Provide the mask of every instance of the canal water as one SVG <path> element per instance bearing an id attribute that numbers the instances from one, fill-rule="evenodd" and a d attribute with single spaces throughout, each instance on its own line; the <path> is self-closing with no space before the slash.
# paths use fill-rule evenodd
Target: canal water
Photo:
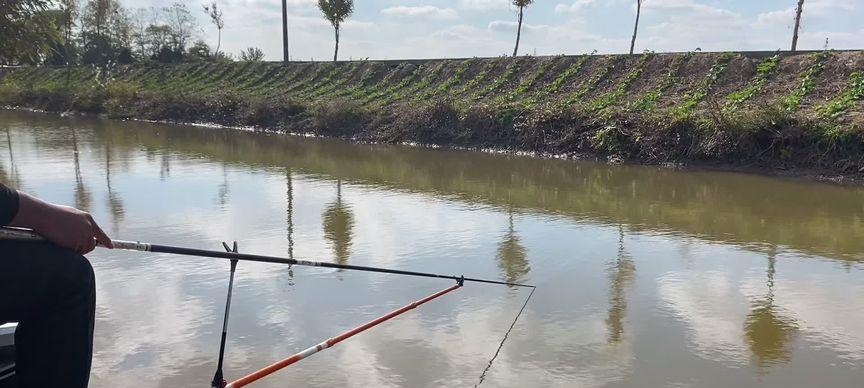
<path id="1" fill-rule="evenodd" d="M 0 180 L 45 199 L 88 210 L 113 238 L 221 250 L 221 241 L 237 241 L 242 252 L 534 283 L 538 288 L 480 387 L 862 387 L 864 370 L 864 189 L 734 173 L 676 170 L 380 145 L 354 145 L 338 141 L 219 129 L 0 111 Z M 207 387 L 215 369 L 229 266 L 227 261 L 146 253 L 97 250 L 90 255 L 97 276 L 98 300 L 92 387 Z M 527 290 L 479 284 L 471 284 L 263 380 L 257 387 L 473 387 L 479 379 L 527 295 Z M 451 281 L 300 267 L 243 263 L 238 266 L 226 358 L 226 376 L 233 379 L 449 285 Z"/>

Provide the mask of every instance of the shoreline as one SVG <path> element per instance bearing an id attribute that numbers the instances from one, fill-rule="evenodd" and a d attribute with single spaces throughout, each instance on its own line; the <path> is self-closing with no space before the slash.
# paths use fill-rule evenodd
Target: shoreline
<path id="1" fill-rule="evenodd" d="M 112 118 L 105 114 L 97 114 L 77 112 L 55 112 L 33 108 L 9 106 L 0 106 L 0 110 L 19 111 L 67 117 L 83 117 L 103 120 L 130 121 L 181 126 L 188 126 L 223 130 L 238 131 L 307 138 L 320 138 L 346 142 L 353 144 L 380 145 L 394 145 L 435 150 L 474 152 L 497 155 L 507 155 L 531 158 L 589 162 L 612 165 L 645 166 L 687 172 L 706 172 L 739 173 L 766 177 L 845 186 L 864 186 L 864 172 L 857 174 L 837 174 L 830 171 L 798 168 L 780 170 L 765 167 L 712 163 L 646 163 L 635 160 L 626 160 L 606 161 L 595 155 L 557 155 L 526 151 L 516 151 L 503 149 L 454 146 L 408 142 L 392 143 L 352 138 L 326 136 L 310 132 L 288 132 L 277 129 L 246 126 L 236 126 L 202 122 L 184 122 L 168 120 L 154 120 L 131 118 Z"/>
<path id="2" fill-rule="evenodd" d="M 864 174 L 864 51 L 824 51 L 801 54 L 778 53 L 757 58 L 743 53 L 645 53 L 638 55 L 607 55 L 429 60 L 421 63 L 368 61 L 335 63 L 292 63 L 286 66 L 260 62 L 156 64 L 125 65 L 101 70 L 86 67 L 10 69 L 0 73 L 0 105 L 33 108 L 49 112 L 98 114 L 109 118 L 231 127 L 343 139 L 359 143 L 398 144 L 633 164 L 743 172 L 845 184 L 861 184 Z"/>

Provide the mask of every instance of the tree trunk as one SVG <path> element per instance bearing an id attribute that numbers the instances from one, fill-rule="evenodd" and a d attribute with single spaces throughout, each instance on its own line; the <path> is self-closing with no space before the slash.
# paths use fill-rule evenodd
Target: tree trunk
<path id="1" fill-rule="evenodd" d="M 520 7 L 519 9 L 519 13 L 517 29 L 517 35 L 516 42 L 513 54 L 514 57 L 517 56 L 519 44 L 521 36 L 521 27 L 523 19 L 523 11 L 524 7 Z"/>
<path id="2" fill-rule="evenodd" d="M 799 32 L 801 17 L 803 9 L 804 0 L 799 0 L 797 6 L 795 22 L 791 51 L 794 52 L 797 50 L 798 41 L 799 37 Z"/>
<path id="3" fill-rule="evenodd" d="M 283 63 L 286 64 L 289 62 L 288 33 L 287 14 L 287 0 L 282 0 L 282 27 L 283 59 Z"/>
<path id="4" fill-rule="evenodd" d="M 335 47 L 333 61 L 336 62 L 338 57 L 339 43 L 340 29 L 339 24 L 335 25 Z"/>
<path id="5" fill-rule="evenodd" d="M 638 29 L 641 11 L 641 6 L 642 0 L 637 0 L 637 11 L 635 23 L 634 30 L 631 42 L 630 51 L 631 56 L 634 52 Z"/>
<path id="6" fill-rule="evenodd" d="M 221 28 L 217 28 L 218 32 L 217 39 L 217 45 L 214 57 L 218 58 L 219 50 L 220 52 L 221 42 Z"/>

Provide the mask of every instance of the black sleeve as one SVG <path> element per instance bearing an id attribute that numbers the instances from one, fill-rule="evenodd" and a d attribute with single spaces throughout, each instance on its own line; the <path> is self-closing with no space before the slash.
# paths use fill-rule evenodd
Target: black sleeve
<path id="1" fill-rule="evenodd" d="M 9 224 L 17 214 L 19 206 L 19 196 L 17 191 L 0 183 L 0 226 Z"/>

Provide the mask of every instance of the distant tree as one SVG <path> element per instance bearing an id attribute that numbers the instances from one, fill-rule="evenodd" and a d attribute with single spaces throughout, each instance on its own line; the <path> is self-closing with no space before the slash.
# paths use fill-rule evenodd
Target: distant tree
<path id="1" fill-rule="evenodd" d="M 641 12 L 641 6 L 644 0 L 636 0 L 637 10 L 633 34 L 631 42 L 630 51 L 631 56 L 634 52 L 638 29 Z"/>
<path id="2" fill-rule="evenodd" d="M 798 0 L 797 9 L 796 7 L 795 23 L 791 51 L 793 52 L 797 51 L 797 48 L 799 36 L 799 31 L 801 19 L 803 8 L 804 0 Z"/>
<path id="3" fill-rule="evenodd" d="M 512 4 L 519 9 L 518 17 L 517 32 L 516 42 L 513 54 L 514 58 L 518 53 L 518 49 L 521 36 L 521 29 L 523 18 L 523 14 L 524 8 L 532 4 L 535 0 L 512 0 Z"/>
<path id="4" fill-rule="evenodd" d="M 211 52 L 208 44 L 202 40 L 197 40 L 187 49 L 187 56 L 189 60 L 198 61 L 202 61 L 209 60 L 211 56 Z"/>
<path id="5" fill-rule="evenodd" d="M 318 6 L 324 16 L 331 24 L 334 28 L 335 32 L 335 47 L 333 61 L 337 61 L 338 56 L 340 32 L 340 27 L 343 22 L 352 15 L 354 8 L 353 0 L 318 0 Z"/>
<path id="6" fill-rule="evenodd" d="M 51 9 L 40 12 L 40 17 L 46 19 L 42 22 L 54 26 L 56 34 L 54 39 L 43 49 L 40 55 L 40 60 L 43 64 L 55 66 L 61 66 L 68 65 L 67 54 L 72 51 L 66 47 L 68 42 L 65 38 L 65 34 L 63 30 L 65 23 L 66 16 L 62 9 Z"/>
<path id="7" fill-rule="evenodd" d="M 167 26 L 169 27 L 174 51 L 184 52 L 188 42 L 195 34 L 198 29 L 197 21 L 192 15 L 186 5 L 180 2 L 176 2 L 169 7 L 162 8 Z"/>
<path id="8" fill-rule="evenodd" d="M 118 59 L 122 53 L 125 61 L 129 59 L 128 55 L 132 29 L 129 16 L 117 0 L 88 0 L 83 9 L 79 21 L 81 30 L 82 52 L 82 62 L 90 64 L 104 64 Z"/>
<path id="9" fill-rule="evenodd" d="M 78 17 L 78 0 L 59 0 L 60 10 L 62 12 L 63 42 L 63 50 L 64 64 L 68 65 L 74 60 L 71 60 L 73 47 L 72 38 L 72 30 L 75 24 L 75 21 Z"/>
<path id="10" fill-rule="evenodd" d="M 215 54 L 218 55 L 220 49 L 221 43 L 221 31 L 224 27 L 223 13 L 219 8 L 218 10 L 217 2 L 214 0 L 210 5 L 204 4 L 203 7 L 204 12 L 209 16 L 211 21 L 217 28 L 218 33 L 217 44 Z"/>
<path id="11" fill-rule="evenodd" d="M 55 24 L 56 17 L 46 12 L 53 1 L 45 0 L 18 0 L 14 1 L 0 1 L 0 63 L 11 64 L 35 64 L 41 62 L 46 53 L 56 44 L 60 37 Z"/>
<path id="12" fill-rule="evenodd" d="M 151 15 L 157 12 L 155 8 L 151 8 L 149 11 L 143 8 L 139 8 L 134 11 L 130 17 L 131 37 L 132 44 L 135 49 L 137 55 L 141 58 L 149 58 L 152 54 L 148 49 L 148 39 L 147 30 L 150 25 Z"/>
<path id="13" fill-rule="evenodd" d="M 259 48 L 255 47 L 249 47 L 240 52 L 240 60 L 244 62 L 258 62 L 263 61 L 265 55 L 263 51 Z"/>

